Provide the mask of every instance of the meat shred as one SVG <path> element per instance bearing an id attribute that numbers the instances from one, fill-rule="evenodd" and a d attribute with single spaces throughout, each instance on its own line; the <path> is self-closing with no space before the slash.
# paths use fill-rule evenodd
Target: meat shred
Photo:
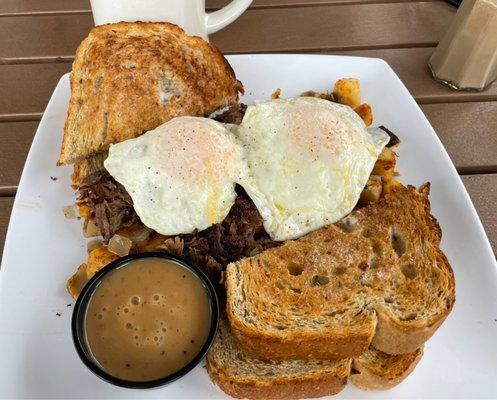
<path id="1" fill-rule="evenodd" d="M 220 282 L 222 274 L 228 264 L 244 257 L 255 255 L 268 248 L 276 246 L 277 242 L 272 241 L 264 230 L 261 217 L 253 202 L 244 193 L 240 193 L 228 215 L 222 223 L 216 224 L 203 231 L 196 231 L 191 234 L 169 237 L 157 248 L 174 255 L 185 257 L 201 268 L 215 282 Z"/>
<path id="2" fill-rule="evenodd" d="M 106 173 L 98 179 L 98 180 L 80 188 L 77 204 L 87 206 L 90 211 L 90 217 L 94 219 L 95 223 L 100 231 L 105 243 L 107 243 L 110 239 L 120 228 L 129 226 L 139 220 L 133 207 L 133 203 L 131 198 L 124 188 L 107 173 Z M 87 217 L 86 222 L 90 220 Z"/>
<path id="3" fill-rule="evenodd" d="M 246 104 L 241 103 L 236 105 L 229 108 L 225 111 L 218 115 L 212 118 L 219 122 L 230 124 L 234 124 L 239 125 L 241 122 L 247 108 Z"/>
<path id="4" fill-rule="evenodd" d="M 167 237 L 156 249 L 178 256 L 183 256 L 201 268 L 215 282 L 220 282 L 222 274 L 228 263 L 236 261 L 244 257 L 255 255 L 268 248 L 276 246 L 277 242 L 272 241 L 263 228 L 263 220 L 251 199 L 238 187 L 239 193 L 228 215 L 222 223 L 216 224 L 202 231 L 196 231 L 190 234 Z M 106 244 L 119 229 L 140 221 L 134 210 L 132 200 L 123 187 L 109 175 L 105 173 L 97 182 L 80 188 L 78 203 L 88 206 L 91 211 L 91 216 L 100 230 Z"/>

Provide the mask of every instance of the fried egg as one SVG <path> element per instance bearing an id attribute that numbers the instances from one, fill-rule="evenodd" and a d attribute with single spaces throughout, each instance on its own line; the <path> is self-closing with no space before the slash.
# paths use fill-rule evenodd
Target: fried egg
<path id="1" fill-rule="evenodd" d="M 335 222 L 350 213 L 356 204 L 380 153 L 389 139 L 388 135 L 380 129 L 368 131 L 363 121 L 350 107 L 321 99 L 308 97 L 300 97 L 286 100 L 279 99 L 261 103 L 248 107 L 242 122 L 236 132 L 238 139 L 243 143 L 248 171 L 242 185 L 257 207 L 264 221 L 264 228 L 273 240 L 281 241 L 296 238 L 321 227 Z"/>
<path id="2" fill-rule="evenodd" d="M 164 235 L 172 235 L 190 233 L 196 229 L 201 230 L 221 221 L 226 217 L 235 200 L 235 184 L 243 170 L 242 147 L 238 144 L 230 131 L 222 124 L 210 119 L 194 117 L 178 117 L 135 139 L 128 140 L 111 146 L 104 166 L 115 179 L 123 185 L 132 198 L 135 211 L 146 226 Z"/>

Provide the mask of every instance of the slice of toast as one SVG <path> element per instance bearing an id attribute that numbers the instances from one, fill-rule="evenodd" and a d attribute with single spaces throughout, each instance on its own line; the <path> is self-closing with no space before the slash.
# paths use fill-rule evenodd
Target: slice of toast
<path id="1" fill-rule="evenodd" d="M 423 348 L 419 348 L 413 352 L 397 355 L 390 355 L 371 347 L 360 356 L 353 359 L 351 373 L 349 379 L 354 385 L 363 390 L 387 390 L 392 388 L 401 383 L 414 369 L 420 360 L 423 354 Z"/>
<path id="2" fill-rule="evenodd" d="M 328 360 L 308 360 L 262 361 L 252 357 L 243 350 L 232 336 L 226 321 L 221 319 L 216 339 L 206 358 L 206 367 L 210 377 L 223 391 L 235 398 L 264 399 L 288 399 L 311 398 L 336 394 L 342 390 L 349 379 L 357 386 L 365 390 L 386 390 L 398 384 L 409 375 L 423 355 L 422 348 L 406 355 L 389 356 L 372 348 L 356 359 Z"/>
<path id="3" fill-rule="evenodd" d="M 427 341 L 450 312 L 455 300 L 455 284 L 452 269 L 440 248 L 441 231 L 435 219 L 431 216 L 428 198 L 429 184 L 418 190 L 411 186 L 394 190 L 379 202 L 355 211 L 337 224 L 328 226 L 278 247 L 228 265 L 227 270 L 227 313 L 234 335 L 251 355 L 261 359 L 323 359 L 355 357 L 360 355 L 371 345 L 387 354 L 401 354 L 413 352 Z"/>
<path id="4" fill-rule="evenodd" d="M 179 115 L 205 116 L 220 108 L 236 104 L 238 100 L 238 92 L 244 91 L 241 83 L 237 81 L 232 69 L 221 53 L 211 44 L 198 37 L 189 36 L 178 26 L 167 23 L 123 22 L 99 26 L 92 29 L 87 38 L 78 46 L 71 74 L 71 96 L 58 165 L 69 164 L 107 150 L 111 144 L 138 136 Z"/>
<path id="5" fill-rule="evenodd" d="M 71 175 L 71 187 L 76 190 L 82 186 L 87 185 L 98 180 L 106 171 L 103 162 L 107 156 L 107 152 L 103 152 L 89 157 L 74 163 L 73 169 L 73 173 Z"/>

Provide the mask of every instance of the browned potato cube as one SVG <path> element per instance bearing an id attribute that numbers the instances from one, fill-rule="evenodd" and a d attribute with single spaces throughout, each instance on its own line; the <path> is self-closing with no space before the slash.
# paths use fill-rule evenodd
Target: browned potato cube
<path id="1" fill-rule="evenodd" d="M 86 273 L 89 280 L 96 272 L 97 272 L 105 266 L 119 257 L 115 254 L 109 251 L 105 245 L 101 245 L 90 252 L 88 256 L 87 262 Z"/>
<path id="2" fill-rule="evenodd" d="M 357 107 L 361 104 L 361 100 L 360 85 L 359 80 L 354 78 L 342 78 L 336 82 L 334 90 L 334 96 L 339 103 L 345 104 L 353 108 Z"/>
<path id="3" fill-rule="evenodd" d="M 359 206 L 366 206 L 372 203 L 376 202 L 380 199 L 382 192 L 382 183 L 376 178 L 371 175 L 365 187 L 361 193 L 359 200 Z"/>
<path id="4" fill-rule="evenodd" d="M 74 274 L 67 282 L 66 286 L 69 293 L 73 298 L 77 298 L 85 285 L 88 281 L 88 278 L 86 274 L 86 264 L 81 264 L 77 270 Z"/>
<path id="5" fill-rule="evenodd" d="M 362 119 L 366 125 L 366 126 L 370 126 L 372 124 L 373 120 L 373 116 L 372 109 L 370 105 L 366 103 L 363 103 L 354 109 L 354 110 Z"/>
<path id="6" fill-rule="evenodd" d="M 78 212 L 80 216 L 84 218 L 88 218 L 90 214 L 90 210 L 89 207 L 83 204 L 76 203 L 76 207 Z"/>
<path id="7" fill-rule="evenodd" d="M 281 90 L 282 89 L 278 88 L 272 93 L 271 98 L 272 99 L 279 99 L 281 95 Z"/>
<path id="8" fill-rule="evenodd" d="M 385 178 L 385 180 L 382 176 L 382 187 L 383 185 L 382 191 L 382 195 L 384 196 L 389 193 L 390 193 L 395 190 L 403 189 L 403 185 L 395 179 L 394 178 L 388 179 L 390 178 Z"/>
<path id="9" fill-rule="evenodd" d="M 392 178 L 396 175 L 395 171 L 396 161 L 396 155 L 394 151 L 389 148 L 385 147 L 382 151 L 375 164 L 372 173 L 374 175 L 378 175 L 382 177 L 388 178 Z"/>

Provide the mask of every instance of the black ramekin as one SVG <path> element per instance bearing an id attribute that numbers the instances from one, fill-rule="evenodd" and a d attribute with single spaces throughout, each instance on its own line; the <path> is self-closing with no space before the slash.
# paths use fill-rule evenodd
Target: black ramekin
<path id="1" fill-rule="evenodd" d="M 95 374 L 102 379 L 112 384 L 122 387 L 140 389 L 144 389 L 157 387 L 165 385 L 183 376 L 193 369 L 204 357 L 209 349 L 215 337 L 218 325 L 219 315 L 219 305 L 217 296 L 214 287 L 203 271 L 185 258 L 171 255 L 161 252 L 145 252 L 130 255 L 120 258 L 112 262 L 96 273 L 84 287 L 75 304 L 72 316 L 72 334 L 75 347 L 79 356 L 84 364 Z M 109 374 L 100 366 L 98 362 L 92 354 L 86 339 L 85 330 L 85 317 L 87 308 L 92 295 L 99 284 L 106 275 L 113 270 L 131 261 L 145 258 L 161 258 L 174 261 L 189 269 L 201 280 L 207 292 L 211 308 L 211 325 L 207 339 L 205 343 L 199 352 L 188 364 L 178 371 L 167 376 L 158 379 L 147 381 L 130 381 L 118 378 Z"/>

